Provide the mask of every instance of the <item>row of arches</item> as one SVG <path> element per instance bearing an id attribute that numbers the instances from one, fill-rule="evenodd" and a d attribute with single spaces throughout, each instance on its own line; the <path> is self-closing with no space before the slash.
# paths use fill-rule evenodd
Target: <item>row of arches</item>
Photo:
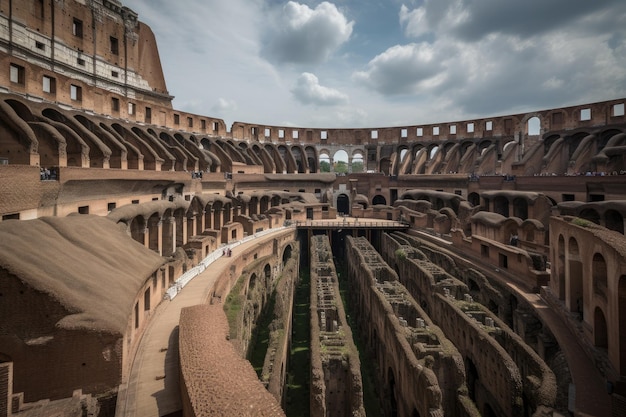
<path id="1" fill-rule="evenodd" d="M 623 262 L 611 262 L 610 259 L 622 258 L 618 251 L 589 232 L 582 232 L 576 228 L 558 234 L 552 256 L 554 269 L 550 286 L 552 291 L 564 305 L 570 315 L 590 328 L 590 341 L 596 348 L 603 349 L 608 353 L 609 360 L 620 374 L 626 373 L 626 271 L 622 271 Z"/>
<path id="2" fill-rule="evenodd" d="M 190 202 L 180 199 L 155 201 L 136 205 L 129 205 L 121 207 L 110 212 L 108 217 L 118 223 L 124 224 L 127 231 L 133 239 L 163 256 L 172 255 L 175 251 L 188 243 L 192 237 L 204 234 L 208 229 L 219 233 L 223 226 L 234 221 L 238 215 L 251 216 L 263 215 L 270 209 L 293 201 L 300 196 L 285 193 L 260 193 L 252 195 L 241 194 L 234 198 L 230 198 L 212 194 L 202 194 L 195 196 Z M 215 234 L 220 240 L 220 233 Z"/>
<path id="3" fill-rule="evenodd" d="M 380 172 L 390 175 L 419 174 L 472 173 L 489 174 L 495 171 L 495 161 L 503 160 L 503 168 L 510 168 L 524 157 L 524 175 L 546 173 L 569 173 L 593 171 L 620 172 L 626 169 L 625 152 L 626 134 L 622 128 L 611 127 L 593 130 L 582 128 L 577 131 L 562 133 L 548 133 L 538 141 L 521 146 L 520 139 L 510 136 L 406 142 L 395 145 L 382 143 L 374 147 L 316 144 L 252 142 L 171 130 L 67 110 L 48 104 L 29 103 L 17 98 L 8 98 L 0 102 L 0 117 L 6 124 L 6 131 L 1 140 L 2 154 L 10 163 L 46 166 L 134 169 L 138 170 L 175 171 L 238 172 L 244 166 L 262 166 L 264 173 L 315 173 L 323 171 L 359 172 L 363 170 Z M 346 168 L 337 169 L 337 162 L 345 162 Z"/>

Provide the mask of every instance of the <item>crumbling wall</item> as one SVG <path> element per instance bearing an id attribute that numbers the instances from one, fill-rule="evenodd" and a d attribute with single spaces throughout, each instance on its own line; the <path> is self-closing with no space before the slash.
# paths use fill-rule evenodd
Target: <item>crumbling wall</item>
<path id="1" fill-rule="evenodd" d="M 310 263 L 311 291 L 310 303 L 311 319 L 311 376 L 310 409 L 311 417 L 324 417 L 330 415 L 341 417 L 352 417 L 365 416 L 359 354 L 353 342 L 352 333 L 347 321 L 345 312 L 339 291 L 339 286 L 329 241 L 326 235 L 311 237 Z"/>
<path id="2" fill-rule="evenodd" d="M 470 396 L 484 413 L 488 408 L 499 415 L 520 416 L 535 412 L 540 407 L 552 408 L 556 400 L 556 380 L 554 374 L 540 357 L 494 313 L 473 299 L 466 291 L 468 287 L 429 260 L 436 259 L 452 271 L 459 271 L 449 262 L 454 262 L 450 257 L 425 246 L 420 246 L 420 250 L 406 245 L 408 239 L 387 236 L 383 240 L 386 254 L 397 254 L 391 261 L 395 263 L 401 280 L 427 310 L 432 318 L 442 329 L 463 355 L 468 376 L 468 385 Z M 420 251 L 426 248 L 429 256 Z"/>
<path id="3" fill-rule="evenodd" d="M 347 247 L 348 278 L 351 290 L 350 294 L 354 306 L 360 332 L 374 361 L 380 383 L 379 395 L 386 415 L 409 415 L 442 416 L 444 412 L 442 401 L 442 390 L 435 370 L 451 366 L 449 370 L 442 370 L 441 374 L 447 374 L 448 381 L 462 381 L 463 377 L 458 378 L 459 367 L 455 364 L 455 360 L 440 362 L 440 358 L 454 356 L 453 349 L 450 345 L 444 346 L 439 343 L 440 338 L 445 339 L 442 333 L 426 326 L 426 316 L 404 287 L 398 281 L 396 273 L 388 266 L 365 238 L 355 238 L 348 236 L 346 241 Z"/>

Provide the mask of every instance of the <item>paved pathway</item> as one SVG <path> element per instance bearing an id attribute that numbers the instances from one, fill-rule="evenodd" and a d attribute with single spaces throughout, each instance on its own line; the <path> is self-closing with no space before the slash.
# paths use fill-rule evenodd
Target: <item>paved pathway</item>
<path id="1" fill-rule="evenodd" d="M 165 416 L 182 410 L 180 398 L 178 344 L 178 327 L 181 310 L 185 307 L 207 303 L 213 286 L 218 277 L 226 271 L 231 262 L 231 258 L 219 257 L 201 273 L 194 278 L 170 301 L 163 301 L 157 308 L 142 338 L 132 365 L 128 383 L 120 389 L 116 411 L 116 417 L 150 417 Z M 273 232 L 262 237 L 250 240 L 232 248 L 233 257 L 250 247 L 273 237 Z"/>

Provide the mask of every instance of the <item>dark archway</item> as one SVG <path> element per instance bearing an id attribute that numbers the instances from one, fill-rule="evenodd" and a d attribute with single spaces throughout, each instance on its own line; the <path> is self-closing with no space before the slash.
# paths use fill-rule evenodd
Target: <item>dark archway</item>
<path id="1" fill-rule="evenodd" d="M 337 212 L 343 214 L 350 214 L 350 201 L 349 197 L 345 194 L 340 194 L 337 198 Z"/>
<path id="2" fill-rule="evenodd" d="M 283 267 L 291 257 L 292 255 L 292 249 L 291 245 L 287 245 L 284 250 L 283 253 L 282 259 Z"/>
<path id="3" fill-rule="evenodd" d="M 375 195 L 372 201 L 372 205 L 386 205 L 387 203 L 385 197 L 381 195 Z"/>
<path id="4" fill-rule="evenodd" d="M 493 211 L 505 217 L 509 217 L 509 203 L 508 199 L 504 197 L 498 196 L 499 197 L 495 197 Z"/>
<path id="5" fill-rule="evenodd" d="M 594 345 L 599 348 L 608 349 L 608 329 L 606 319 L 604 313 L 600 307 L 596 307 L 594 313 Z"/>
<path id="6" fill-rule="evenodd" d="M 624 221 L 623 217 L 621 213 L 615 210 L 607 210 L 604 216 L 605 220 L 605 227 L 611 230 L 616 231 L 624 235 Z"/>
<path id="7" fill-rule="evenodd" d="M 480 205 L 480 197 L 478 193 L 474 192 L 473 192 L 469 194 L 467 199 L 473 207 L 476 207 Z"/>

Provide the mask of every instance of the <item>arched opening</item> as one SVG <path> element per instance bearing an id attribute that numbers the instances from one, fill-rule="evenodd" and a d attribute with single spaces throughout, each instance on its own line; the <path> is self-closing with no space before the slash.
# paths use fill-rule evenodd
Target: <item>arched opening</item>
<path id="1" fill-rule="evenodd" d="M 606 262 L 603 256 L 599 253 L 595 253 L 593 257 L 592 264 L 592 270 L 593 286 L 594 294 L 600 296 L 606 301 L 607 299 L 607 267 Z"/>
<path id="2" fill-rule="evenodd" d="M 292 249 L 291 245 L 287 245 L 284 250 L 283 252 L 282 261 L 283 266 L 285 266 L 288 260 L 291 258 L 292 254 Z"/>
<path id="3" fill-rule="evenodd" d="M 604 216 L 605 218 L 605 227 L 611 230 L 616 231 L 624 235 L 624 221 L 623 217 L 621 213 L 615 210 L 607 210 Z"/>
<path id="4" fill-rule="evenodd" d="M 269 292 L 271 281 L 271 268 L 269 264 L 266 264 L 264 268 L 264 272 L 265 286 L 266 290 L 268 290 Z"/>
<path id="5" fill-rule="evenodd" d="M 539 118 L 535 116 L 530 118 L 527 123 L 527 134 L 530 136 L 540 135 L 540 129 L 541 125 L 540 120 Z"/>
<path id="6" fill-rule="evenodd" d="M 338 195 L 337 200 L 337 212 L 343 214 L 350 214 L 350 201 L 349 197 L 345 194 L 341 193 L 343 194 Z"/>
<path id="7" fill-rule="evenodd" d="M 319 168 L 320 172 L 331 172 L 331 169 L 330 158 L 329 154 L 324 151 L 322 151 L 321 153 L 320 151 L 319 162 Z"/>
<path id="8" fill-rule="evenodd" d="M 351 172 L 353 173 L 357 173 L 364 172 L 364 159 L 362 154 L 360 153 L 355 153 L 352 160 L 351 165 Z"/>
<path id="9" fill-rule="evenodd" d="M 249 301 L 252 297 L 252 292 L 254 291 L 256 284 L 257 277 L 255 273 L 254 273 L 250 276 L 247 294 L 247 298 Z"/>
<path id="10" fill-rule="evenodd" d="M 600 307 L 596 307 L 594 311 L 594 343 L 595 347 L 599 348 L 608 349 L 608 332 L 606 320 L 604 313 Z"/>
<path id="11" fill-rule="evenodd" d="M 526 199 L 522 198 L 515 198 L 513 201 L 513 216 L 517 217 L 525 221 L 528 217 L 528 203 Z"/>
<path id="12" fill-rule="evenodd" d="M 148 220 L 149 245 L 150 249 L 157 252 L 159 251 L 159 228 L 161 223 L 161 219 L 159 213 L 153 213 Z"/>
<path id="13" fill-rule="evenodd" d="M 334 172 L 340 173 L 344 173 L 344 174 L 348 172 L 348 156 L 347 152 L 343 150 L 339 150 L 334 154 L 333 159 L 333 168 Z"/>
<path id="14" fill-rule="evenodd" d="M 145 233 L 146 229 L 146 224 L 145 219 L 141 216 L 137 216 L 132 219 L 130 226 L 131 237 L 136 241 L 142 244 L 144 244 Z"/>
<path id="15" fill-rule="evenodd" d="M 579 217 L 583 218 L 596 224 L 600 224 L 600 217 L 599 213 L 595 210 L 591 209 L 584 209 L 579 213 Z"/>
<path id="16" fill-rule="evenodd" d="M 375 195 L 372 201 L 372 205 L 386 205 L 386 200 L 384 196 L 380 195 Z"/>
<path id="17" fill-rule="evenodd" d="M 470 204 L 474 207 L 476 207 L 480 205 L 480 197 L 478 193 L 474 192 L 473 192 L 469 194 L 468 193 L 468 198 L 467 198 Z"/>
<path id="18" fill-rule="evenodd" d="M 494 198 L 494 204 L 493 211 L 496 213 L 500 214 L 505 217 L 509 217 L 509 202 L 507 198 L 500 196 L 498 196 Z"/>

